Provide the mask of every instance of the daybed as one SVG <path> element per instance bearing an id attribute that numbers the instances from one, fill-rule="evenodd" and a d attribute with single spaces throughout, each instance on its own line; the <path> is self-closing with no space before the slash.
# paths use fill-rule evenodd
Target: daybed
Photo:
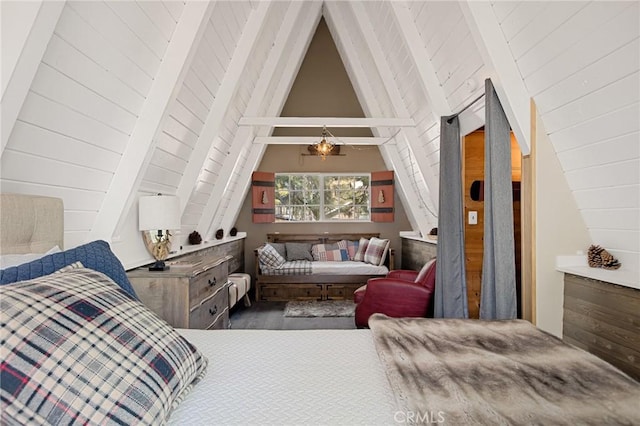
<path id="1" fill-rule="evenodd" d="M 116 281 L 123 271 L 113 253 L 103 252 L 94 263 L 90 256 L 83 258 L 106 274 L 74 263 L 74 255 L 87 250 L 65 251 L 17 267 L 35 277 L 21 282 L 7 282 L 16 269 L 1 270 L 0 303 L 1 341 L 0 424 L 107 424 L 174 425 L 197 424 L 251 425 L 466 424 L 640 424 L 640 384 L 607 363 L 540 330 L 525 321 L 394 319 L 375 314 L 369 321 L 372 330 L 175 330 L 156 316 Z M 55 260 L 66 266 L 61 272 L 39 276 Z M 16 247 L 4 242 L 5 230 L 0 228 L 0 249 L 3 256 Z M 32 226 L 23 226 L 28 235 L 22 241 L 30 245 Z M 1 202 L 3 220 L 7 212 Z M 12 216 L 29 216 L 20 211 Z"/>
<path id="2" fill-rule="evenodd" d="M 269 233 L 265 245 L 254 250 L 255 255 L 256 301 L 322 300 L 352 300 L 354 291 L 366 283 L 369 278 L 384 277 L 394 266 L 394 249 L 388 247 L 388 239 L 386 245 L 386 249 L 378 250 L 375 264 L 364 261 L 364 257 L 356 261 L 352 260 L 357 254 L 357 248 L 366 249 L 366 246 L 357 247 L 361 240 L 380 239 L 380 233 L 341 233 L 309 234 L 291 234 Z M 275 269 L 266 268 L 260 257 L 261 251 L 267 244 L 277 248 L 287 263 Z M 312 252 L 313 246 L 324 248 L 334 248 L 340 243 L 345 241 L 356 244 L 340 245 L 343 257 L 338 260 L 318 261 Z M 306 249 L 307 255 L 306 264 L 300 255 L 291 257 L 292 248 L 298 253 Z M 287 266 L 293 266 L 293 270 L 287 270 Z M 366 254 L 364 249 L 362 255 Z"/>

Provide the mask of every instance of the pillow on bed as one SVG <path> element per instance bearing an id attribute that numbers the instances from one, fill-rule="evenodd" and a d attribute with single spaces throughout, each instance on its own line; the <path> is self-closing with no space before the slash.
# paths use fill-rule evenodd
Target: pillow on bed
<path id="1" fill-rule="evenodd" d="M 65 251 L 48 255 L 34 261 L 0 271 L 0 284 L 8 284 L 36 278 L 50 274 L 69 264 L 79 261 L 86 267 L 106 274 L 126 292 L 137 300 L 138 298 L 126 274 L 124 267 L 116 256 L 111 250 L 109 244 L 101 239 Z"/>
<path id="2" fill-rule="evenodd" d="M 340 249 L 337 244 L 314 244 L 312 248 L 313 259 L 317 261 L 348 261 L 349 259 L 348 253 L 346 249 Z"/>
<path id="3" fill-rule="evenodd" d="M 164 424 L 172 411 L 206 372 L 207 360 L 196 348 L 141 303 L 129 297 L 106 275 L 87 268 L 81 268 L 61 272 L 7 286 L 0 286 L 0 320 L 7 338 L 2 341 L 0 396 L 3 422 L 10 424 Z"/>
<path id="4" fill-rule="evenodd" d="M 368 244 L 369 244 L 369 240 L 365 238 L 360 238 L 358 245 L 358 248 L 353 260 L 356 261 L 364 261 L 364 258 Z"/>
<path id="5" fill-rule="evenodd" d="M 286 249 L 286 260 L 289 261 L 301 260 L 305 260 L 314 261 L 311 253 L 311 244 L 307 243 L 285 243 Z"/>
<path id="6" fill-rule="evenodd" d="M 57 253 L 61 251 L 57 245 L 44 253 L 38 253 L 16 254 L 10 254 L 0 255 L 0 269 L 4 269 L 33 261 L 41 258 L 49 254 Z"/>
<path id="7" fill-rule="evenodd" d="M 359 244 L 358 241 L 342 240 L 337 243 L 337 244 L 340 249 L 347 250 L 349 260 L 354 260 L 358 249 Z"/>
<path id="8" fill-rule="evenodd" d="M 266 243 L 259 251 L 258 259 L 261 267 L 268 269 L 275 269 L 281 267 L 286 261 L 270 243 Z"/>
<path id="9" fill-rule="evenodd" d="M 384 263 L 388 249 L 389 243 L 389 239 L 380 239 L 373 236 L 369 241 L 364 257 L 364 262 L 369 263 L 375 265 L 382 266 Z"/>

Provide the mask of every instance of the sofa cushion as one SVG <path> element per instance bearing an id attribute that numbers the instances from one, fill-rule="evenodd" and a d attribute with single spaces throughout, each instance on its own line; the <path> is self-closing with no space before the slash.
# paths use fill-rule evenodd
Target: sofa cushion
<path id="1" fill-rule="evenodd" d="M 286 254 L 286 247 L 285 243 L 276 243 L 270 242 L 269 244 L 277 251 L 280 256 L 286 259 L 287 255 Z"/>
<path id="2" fill-rule="evenodd" d="M 364 257 L 369 243 L 369 239 L 364 238 L 360 238 L 360 239 L 358 243 L 358 247 L 353 260 L 356 261 L 364 261 Z"/>
<path id="3" fill-rule="evenodd" d="M 286 257 L 287 261 L 306 260 L 313 261 L 313 257 L 311 253 L 311 243 L 285 243 L 286 251 Z"/>
<path id="4" fill-rule="evenodd" d="M 367 246 L 364 257 L 364 262 L 379 266 L 383 265 L 385 260 L 389 245 L 389 239 L 381 239 L 373 237 L 369 240 L 369 244 Z"/>
<path id="5" fill-rule="evenodd" d="M 349 258 L 349 260 L 354 260 L 356 254 L 358 249 L 358 245 L 359 243 L 358 241 L 342 240 L 337 243 L 337 244 L 340 249 L 348 250 L 347 251 Z"/>
<path id="6" fill-rule="evenodd" d="M 419 272 L 414 282 L 419 283 L 423 282 L 427 276 L 429 270 L 435 262 L 437 258 L 433 258 L 426 262 L 425 264 Z"/>
<path id="7" fill-rule="evenodd" d="M 260 266 L 269 269 L 275 269 L 281 267 L 286 261 L 270 243 L 266 243 L 259 251 L 259 260 Z"/>
<path id="8" fill-rule="evenodd" d="M 316 244 L 312 246 L 313 260 L 318 261 L 348 261 L 349 259 L 348 254 L 346 249 L 340 249 L 337 244 Z"/>

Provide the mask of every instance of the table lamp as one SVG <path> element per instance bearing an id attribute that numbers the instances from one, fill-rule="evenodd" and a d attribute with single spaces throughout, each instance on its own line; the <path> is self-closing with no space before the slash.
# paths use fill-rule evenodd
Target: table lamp
<path id="1" fill-rule="evenodd" d="M 171 247 L 170 235 L 170 230 L 180 229 L 181 223 L 179 198 L 175 196 L 171 196 L 158 194 L 154 196 L 144 196 L 139 198 L 139 230 L 143 232 L 143 236 L 151 237 L 147 245 L 156 262 L 148 268 L 151 271 L 164 271 L 169 269 L 169 266 L 165 264 L 164 260 L 168 257 Z M 145 234 L 150 231 L 155 233 Z"/>

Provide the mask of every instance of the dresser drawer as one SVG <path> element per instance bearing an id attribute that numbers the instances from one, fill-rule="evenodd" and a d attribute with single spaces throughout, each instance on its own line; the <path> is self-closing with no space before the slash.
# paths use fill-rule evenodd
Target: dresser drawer
<path id="1" fill-rule="evenodd" d="M 223 285 L 215 285 L 216 291 L 190 310 L 189 328 L 202 329 L 207 329 L 213 327 L 218 320 L 226 318 L 228 324 L 228 291 L 226 283 Z"/>
<path id="2" fill-rule="evenodd" d="M 205 299 L 217 292 L 226 284 L 228 276 L 227 264 L 224 263 L 213 267 L 199 274 L 193 278 L 190 284 L 189 295 L 189 306 L 194 307 L 200 304 Z"/>

